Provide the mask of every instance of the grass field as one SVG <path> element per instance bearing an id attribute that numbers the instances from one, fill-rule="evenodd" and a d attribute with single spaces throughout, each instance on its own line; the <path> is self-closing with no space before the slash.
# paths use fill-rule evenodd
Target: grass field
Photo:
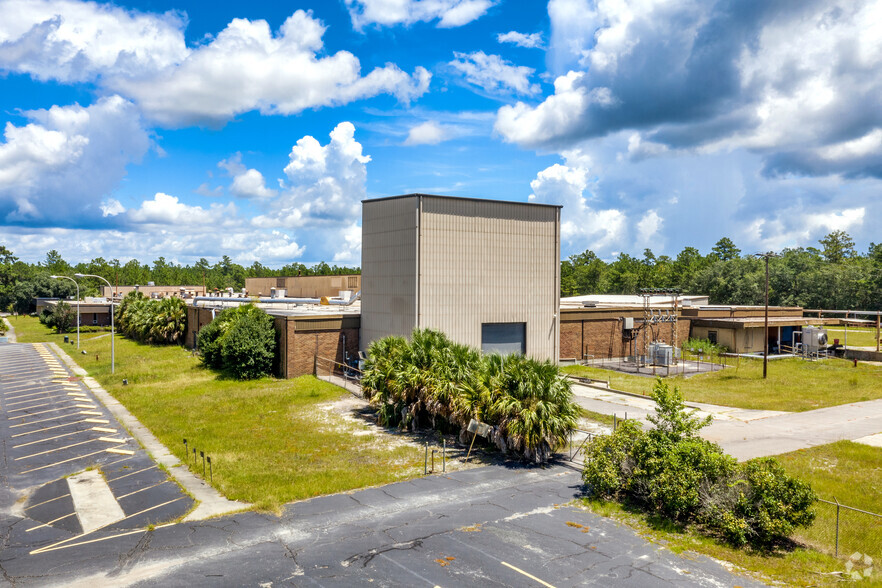
<path id="1" fill-rule="evenodd" d="M 810 482 L 820 498 L 882 515 L 882 449 L 848 441 L 833 443 L 777 456 L 788 472 Z M 875 517 L 846 509 L 840 509 L 840 554 L 850 555 L 855 552 L 869 554 L 876 562 L 882 562 L 882 516 Z M 836 506 L 818 502 L 816 509 L 818 515 L 812 528 L 800 532 L 799 538 L 807 543 L 831 553 L 835 547 Z M 882 584 L 882 573 L 878 579 Z"/>
<path id="2" fill-rule="evenodd" d="M 222 379 L 214 372 L 203 368 L 196 357 L 183 347 L 142 345 L 116 335 L 116 374 L 110 374 L 110 337 L 81 336 L 81 347 L 88 353 L 77 355 L 75 346 L 62 344 L 63 335 L 54 334 L 32 317 L 9 317 L 20 343 L 50 341 L 58 343 L 111 394 L 120 401 L 178 457 L 192 466 L 192 454 L 187 461 L 182 440 L 213 458 L 214 486 L 228 498 L 252 503 L 259 509 L 278 510 L 283 503 L 314 496 L 387 483 L 422 473 L 423 454 L 419 448 L 384 435 L 383 441 L 359 422 L 346 419 L 330 407 L 329 403 L 349 397 L 347 392 L 310 376 L 288 381 L 270 378 L 247 382 Z M 194 471 L 202 475 L 201 461 Z M 124 377 L 130 383 L 126 386 L 121 385 Z"/>
<path id="3" fill-rule="evenodd" d="M 762 379 L 762 360 L 745 358 L 730 359 L 734 364 L 721 371 L 687 377 L 680 376 L 667 378 L 671 384 L 679 387 L 687 400 L 742 408 L 789 411 L 803 411 L 855 402 L 882 398 L 882 367 L 860 362 L 855 368 L 850 361 L 834 359 L 812 362 L 794 358 L 771 361 L 768 366 L 768 379 Z M 568 366 L 561 369 L 569 374 L 609 380 L 613 389 L 649 395 L 654 382 L 652 378 L 637 376 L 585 366 Z"/>
<path id="4" fill-rule="evenodd" d="M 876 342 L 876 332 L 875 328 L 871 329 L 859 328 L 849 328 L 847 334 L 847 339 L 848 347 L 871 347 L 875 348 Z M 839 339 L 840 345 L 845 345 L 846 341 L 846 332 L 843 327 L 831 328 L 827 326 L 828 340 L 831 345 L 835 339 Z"/>

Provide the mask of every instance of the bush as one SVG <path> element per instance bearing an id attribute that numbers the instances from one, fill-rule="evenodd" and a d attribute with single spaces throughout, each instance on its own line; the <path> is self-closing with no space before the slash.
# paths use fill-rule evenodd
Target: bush
<path id="1" fill-rule="evenodd" d="M 573 403 L 569 383 L 550 362 L 542 362 L 520 356 L 483 355 L 470 347 L 452 342 L 441 331 L 415 329 L 409 342 L 401 337 L 387 337 L 373 342 L 368 351 L 369 357 L 361 387 L 378 410 L 380 423 L 415 429 L 423 422 L 430 422 L 433 428 L 459 430 L 461 439 L 469 438 L 466 429 L 472 418 L 492 425 L 490 439 L 503 451 L 513 453 L 525 460 L 539 463 L 547 461 L 555 449 L 566 441 L 578 418 L 579 408 Z"/>
<path id="2" fill-rule="evenodd" d="M 42 324 L 50 328 L 54 328 L 57 333 L 65 333 L 69 332 L 75 321 L 75 314 L 70 305 L 63 301 L 58 301 L 53 309 L 45 308 L 40 312 L 39 320 Z"/>
<path id="3" fill-rule="evenodd" d="M 272 318 L 263 311 L 252 304 L 246 304 L 224 310 L 210 323 L 200 330 L 197 341 L 202 363 L 210 368 L 224 370 L 237 379 L 255 379 L 271 373 L 276 344 L 276 337 Z"/>
<path id="4" fill-rule="evenodd" d="M 709 490 L 703 502 L 700 518 L 706 525 L 720 533 L 726 540 L 735 545 L 750 545 L 758 548 L 767 549 L 784 540 L 798 527 L 812 525 L 816 514 L 811 508 L 817 497 L 808 483 L 789 476 L 779 462 L 773 458 L 758 458 L 740 465 L 734 475 L 721 479 Z"/>
<path id="5" fill-rule="evenodd" d="M 161 299 L 149 299 L 139 292 L 134 291 L 126 295 L 117 307 L 115 314 L 115 321 L 117 329 L 126 336 L 137 341 L 153 344 L 173 344 L 182 342 L 186 332 L 186 321 L 187 315 L 186 304 L 182 299 L 174 297 L 168 297 Z"/>
<path id="6" fill-rule="evenodd" d="M 232 323 L 224 337 L 220 353 L 224 369 L 238 379 L 255 379 L 271 373 L 275 344 L 275 332 L 273 328 L 271 317 L 262 312 L 242 314 Z"/>
<path id="7" fill-rule="evenodd" d="M 815 514 L 809 509 L 816 498 L 808 484 L 788 476 L 781 465 L 772 457 L 738 464 L 717 445 L 698 437 L 698 432 L 711 421 L 699 418 L 686 409 L 678 388 L 671 389 L 659 378 L 653 390 L 657 413 L 648 419 L 656 426 L 645 432 L 638 421 L 627 421 L 611 435 L 596 440 L 587 450 L 583 480 L 596 496 L 630 501 L 648 511 L 682 523 L 697 522 L 708 532 L 719 535 L 735 546 L 750 545 L 756 548 L 767 548 L 787 538 L 796 527 L 810 525 Z"/>

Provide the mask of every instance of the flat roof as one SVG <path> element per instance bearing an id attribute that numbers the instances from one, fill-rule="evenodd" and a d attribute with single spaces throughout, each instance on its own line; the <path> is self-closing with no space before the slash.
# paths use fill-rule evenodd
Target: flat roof
<path id="1" fill-rule="evenodd" d="M 424 197 L 446 199 L 462 201 L 469 201 L 507 204 L 547 207 L 562 209 L 563 205 L 559 205 L 540 203 L 480 198 L 430 194 L 420 193 L 413 193 L 402 195 L 366 199 L 362 200 L 362 203 L 376 202 L 417 197 Z"/>
<path id="2" fill-rule="evenodd" d="M 747 328 L 764 327 L 764 316 L 754 316 L 752 317 L 715 317 L 699 318 L 691 317 L 693 326 L 725 328 L 736 328 L 740 329 Z M 790 317 L 770 316 L 767 321 L 770 327 L 790 326 L 835 325 L 839 325 L 839 319 L 821 319 L 809 317 Z"/>

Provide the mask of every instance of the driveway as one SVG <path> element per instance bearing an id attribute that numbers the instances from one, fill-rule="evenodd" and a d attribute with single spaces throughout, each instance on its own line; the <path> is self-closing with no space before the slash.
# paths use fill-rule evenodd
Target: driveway
<path id="1" fill-rule="evenodd" d="M 741 409 L 696 403 L 686 403 L 698 411 L 698 415 L 711 415 L 714 423 L 702 430 L 702 436 L 721 445 L 726 452 L 741 460 L 774 455 L 842 440 L 854 440 L 882 432 L 882 400 L 873 400 L 795 413 Z M 598 389 L 576 383 L 572 386 L 576 402 L 587 409 L 604 414 L 643 419 L 654 412 L 654 402 L 650 399 Z"/>

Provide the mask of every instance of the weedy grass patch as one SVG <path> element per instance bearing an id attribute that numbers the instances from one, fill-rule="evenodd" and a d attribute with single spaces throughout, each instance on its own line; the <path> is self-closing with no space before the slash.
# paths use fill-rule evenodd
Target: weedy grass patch
<path id="1" fill-rule="evenodd" d="M 213 486 L 228 498 L 252 503 L 260 510 L 278 511 L 284 503 L 315 496 L 388 483 L 421 474 L 424 456 L 420 448 L 342 415 L 328 406 L 350 393 L 309 375 L 289 381 L 269 377 L 245 382 L 226 378 L 202 366 L 196 356 L 180 346 L 156 346 L 137 343 L 117 334 L 115 340 L 116 372 L 111 374 L 110 337 L 82 337 L 81 345 L 88 353 L 77 356 L 75 346 L 62 344 L 63 335 L 56 335 L 32 317 L 10 317 L 20 343 L 55 341 L 139 419 L 150 431 L 193 471 L 202 476 L 203 465 L 200 457 L 194 464 L 193 447 L 212 457 Z M 183 438 L 187 438 L 190 454 L 185 453 Z"/>

